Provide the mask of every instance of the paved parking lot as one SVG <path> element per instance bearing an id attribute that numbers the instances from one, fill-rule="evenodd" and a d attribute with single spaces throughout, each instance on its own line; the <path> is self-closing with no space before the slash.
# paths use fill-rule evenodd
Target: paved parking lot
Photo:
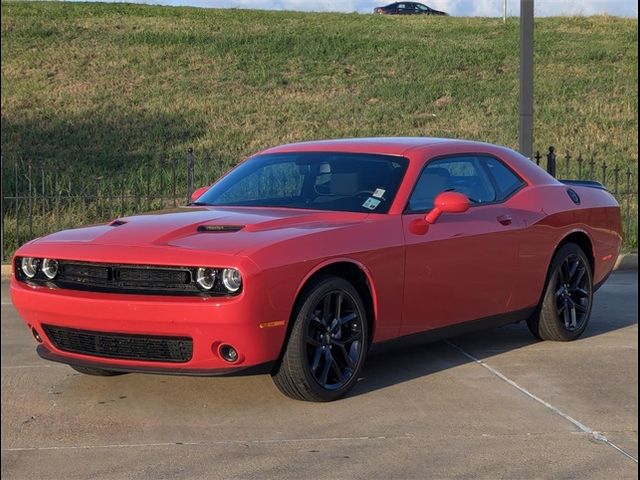
<path id="1" fill-rule="evenodd" d="M 638 478 L 638 377 L 637 272 L 617 272 L 597 295 L 592 323 L 583 338 L 569 345 L 534 341 L 524 325 L 515 325 L 436 343 L 381 353 L 369 359 L 361 381 L 349 398 L 331 404 L 312 404 L 293 401 L 281 396 L 266 376 L 234 378 L 197 378 L 139 375 L 104 378 L 85 377 L 64 366 L 37 359 L 33 340 L 9 303 L 6 282 L 2 282 L 1 354 L 2 362 L 2 478 L 271 478 L 531 478 Z"/>

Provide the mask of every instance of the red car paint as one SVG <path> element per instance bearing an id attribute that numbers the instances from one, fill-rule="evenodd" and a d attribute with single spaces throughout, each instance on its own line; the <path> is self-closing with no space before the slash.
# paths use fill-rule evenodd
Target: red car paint
<path id="1" fill-rule="evenodd" d="M 90 292 L 33 286 L 12 278 L 11 299 L 25 322 L 39 334 L 46 352 L 67 363 L 92 362 L 106 368 L 152 369 L 186 373 L 218 372 L 275 362 L 281 353 L 296 296 L 313 274 L 334 263 L 347 262 L 357 266 L 366 275 L 373 300 L 373 343 L 474 320 L 534 308 L 540 300 L 549 264 L 557 246 L 569 235 L 578 232 L 587 236 L 592 247 L 595 285 L 603 281 L 612 269 L 621 245 L 620 211 L 616 201 L 607 191 L 572 185 L 582 202 L 576 206 L 567 195 L 567 188 L 524 157 L 507 148 L 476 142 L 422 138 L 382 138 L 326 141 L 284 145 L 260 153 L 309 152 L 356 152 L 402 156 L 410 160 L 407 172 L 387 214 L 375 214 L 248 207 L 188 207 L 121 219 L 126 223 L 115 228 L 107 224 L 60 232 L 26 243 L 15 256 L 123 264 L 235 267 L 243 273 L 243 292 L 235 297 L 188 297 Z M 403 214 L 416 180 L 427 162 L 441 156 L 470 153 L 492 155 L 511 167 L 527 184 L 503 203 L 473 206 L 463 213 L 442 213 L 435 223 L 424 224 L 424 214 Z M 59 351 L 42 330 L 42 324 L 105 332 L 192 337 L 193 353 L 191 360 L 182 364 L 104 358 Z M 213 235 L 196 231 L 198 225 L 245 225 L 241 231 Z M 230 343 L 240 354 L 233 366 L 220 357 L 217 346 Z M 411 229 L 417 220 L 425 228 Z"/>

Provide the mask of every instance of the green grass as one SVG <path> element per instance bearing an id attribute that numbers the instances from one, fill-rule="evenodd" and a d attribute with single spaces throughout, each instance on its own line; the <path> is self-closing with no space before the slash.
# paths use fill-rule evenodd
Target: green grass
<path id="1" fill-rule="evenodd" d="M 493 19 L 395 17 L 349 14 L 319 14 L 159 7 L 142 5 L 2 2 L 2 150 L 7 153 L 94 163 L 97 169 L 128 166 L 134 160 L 165 151 L 208 150 L 234 161 L 263 147 L 296 140 L 371 135 L 426 135 L 470 138 L 516 146 L 518 118 L 518 21 L 512 18 L 506 26 Z M 608 17 L 539 19 L 536 24 L 536 134 L 538 149 L 553 144 L 563 150 L 592 152 L 620 163 L 637 160 L 637 21 Z"/>
<path id="2" fill-rule="evenodd" d="M 517 147 L 518 137 L 518 19 L 510 19 L 504 26 L 499 19 L 399 17 L 350 14 L 330 14 L 179 8 L 138 5 L 40 2 L 2 2 L 2 151 L 4 156 L 49 160 L 102 175 L 125 174 L 149 159 L 184 157 L 187 148 L 210 153 L 219 172 L 259 149 L 284 142 L 333 137 L 392 135 L 425 135 L 476 139 Z M 567 151 L 606 160 L 610 167 L 634 167 L 633 184 L 637 190 L 638 126 L 638 68 L 637 20 L 609 17 L 547 18 L 536 20 L 536 70 L 535 133 L 537 150 L 554 144 L 561 155 Z"/>

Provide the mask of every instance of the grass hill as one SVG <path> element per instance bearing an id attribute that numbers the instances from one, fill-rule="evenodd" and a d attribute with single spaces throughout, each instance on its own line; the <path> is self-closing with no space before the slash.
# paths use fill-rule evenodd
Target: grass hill
<path id="1" fill-rule="evenodd" d="M 496 19 L 401 17 L 184 8 L 119 4 L 36 2 L 2 2 L 2 150 L 4 155 L 87 163 L 97 170 L 125 169 L 150 156 L 184 153 L 188 147 L 213 152 L 225 163 L 233 163 L 260 148 L 284 142 L 318 138 L 381 135 L 421 135 L 470 138 L 517 147 L 518 103 L 518 19 L 510 19 L 506 26 Z M 637 105 L 638 65 L 637 20 L 591 16 L 587 18 L 544 18 L 536 21 L 536 149 L 556 145 L 559 151 L 593 153 L 620 165 L 637 161 L 638 139 Z"/>
<path id="2" fill-rule="evenodd" d="M 3 1 L 1 5 L 3 191 L 15 197 L 3 203 L 5 257 L 24 241 L 47 232 L 168 204 L 164 196 L 171 181 L 174 201 L 186 188 L 184 161 L 189 146 L 196 154 L 196 183 L 203 184 L 253 152 L 279 143 L 332 137 L 418 135 L 476 139 L 516 147 L 518 142 L 518 19 L 510 19 L 505 26 L 499 19 L 406 17 L 184 8 L 121 4 Z M 580 18 L 545 18 L 536 20 L 535 147 L 541 151 L 554 144 L 561 156 L 566 152 L 587 156 L 583 173 L 589 176 L 589 158 L 607 162 L 610 179 L 617 165 L 622 186 L 627 167 L 633 167 L 632 190 L 637 193 L 638 126 L 638 21 L 603 16 Z M 620 198 L 625 213 L 630 212 L 626 248 L 637 249 L 637 195 Z M 163 170 L 166 161 L 179 167 L 178 175 Z M 24 160 L 34 160 L 34 177 Z M 599 162 L 594 170 L 601 178 Z"/>

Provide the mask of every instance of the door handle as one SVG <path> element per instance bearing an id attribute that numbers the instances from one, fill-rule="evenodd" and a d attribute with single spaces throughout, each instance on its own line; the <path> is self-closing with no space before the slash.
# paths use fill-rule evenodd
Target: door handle
<path id="1" fill-rule="evenodd" d="M 506 226 L 511 225 L 513 218 L 509 215 L 508 215 L 504 214 L 506 215 L 501 215 L 497 217 L 498 222 L 503 225 Z"/>

